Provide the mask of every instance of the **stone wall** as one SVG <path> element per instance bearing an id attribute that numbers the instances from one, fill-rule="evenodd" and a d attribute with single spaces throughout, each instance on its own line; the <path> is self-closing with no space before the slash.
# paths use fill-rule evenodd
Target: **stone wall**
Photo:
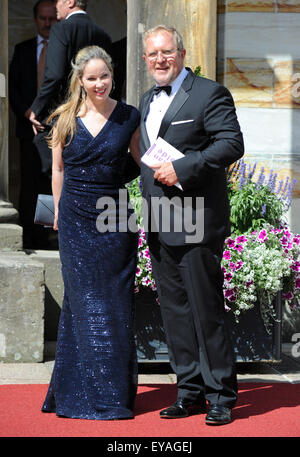
<path id="1" fill-rule="evenodd" d="M 297 94 L 295 83 L 300 77 L 300 1 L 294 0 L 283 1 L 279 0 L 247 0 L 220 0 L 218 4 L 218 49 L 217 54 L 218 80 L 228 87 L 234 98 L 240 123 L 244 134 L 246 149 L 246 158 L 248 162 L 256 162 L 267 170 L 274 170 L 278 175 L 278 181 L 287 177 L 297 180 L 293 195 L 292 205 L 289 214 L 289 221 L 293 230 L 299 234 L 300 230 L 300 134 L 299 126 L 300 118 L 300 89 Z"/>
<path id="2" fill-rule="evenodd" d="M 300 95 L 296 83 L 300 78 L 300 0 L 283 1 L 279 0 L 247 0 L 218 0 L 217 79 L 231 91 L 237 108 L 237 113 L 244 136 L 246 151 L 245 158 L 248 163 L 257 163 L 259 169 L 263 165 L 268 174 L 272 169 L 278 175 L 277 182 L 289 176 L 291 180 L 296 179 L 292 202 L 288 217 L 291 228 L 295 233 L 300 233 Z M 291 341 L 292 335 L 300 329 L 300 313 L 291 312 L 288 308 L 284 308 L 283 329 L 283 342 Z"/>
<path id="3" fill-rule="evenodd" d="M 153 80 L 148 74 L 145 62 L 142 60 L 143 50 L 142 38 L 145 31 L 157 25 L 162 24 L 175 27 L 181 33 L 187 53 L 185 61 L 185 65 L 193 69 L 200 65 L 208 78 L 215 79 L 216 73 L 216 24 L 217 0 L 150 0 L 141 2 L 140 0 L 127 0 L 128 14 L 128 44 L 127 65 L 128 69 L 127 86 L 128 102 L 138 107 L 140 98 L 144 92 L 150 88 L 153 84 Z"/>
<path id="4" fill-rule="evenodd" d="M 8 120 L 8 116 L 7 81 L 8 68 L 7 61 L 7 50 L 8 36 L 7 25 L 8 9 L 7 0 L 1 0 L 0 5 L 0 27 L 1 31 L 0 52 L 0 200 L 7 200 L 8 196 Z"/>

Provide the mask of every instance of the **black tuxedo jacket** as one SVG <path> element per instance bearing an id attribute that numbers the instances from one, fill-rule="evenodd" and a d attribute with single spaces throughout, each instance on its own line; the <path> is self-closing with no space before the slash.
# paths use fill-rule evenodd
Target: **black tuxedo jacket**
<path id="1" fill-rule="evenodd" d="M 47 52 L 45 72 L 42 84 L 38 95 L 31 106 L 32 110 L 38 119 L 42 120 L 57 106 L 62 102 L 66 94 L 68 85 L 68 77 L 71 71 L 71 62 L 74 58 L 79 50 L 90 45 L 97 45 L 104 48 L 107 52 L 111 53 L 111 39 L 100 27 L 93 22 L 87 14 L 74 14 L 74 15 L 53 25 L 51 29 Z"/>
<path id="2" fill-rule="evenodd" d="M 33 131 L 31 122 L 26 117 L 25 119 L 24 114 L 31 105 L 37 94 L 37 63 L 36 59 L 37 45 L 37 37 L 20 43 L 15 46 L 13 57 L 9 69 L 9 97 L 10 105 L 17 119 L 16 128 L 16 135 L 20 138 L 33 138 Z"/>
<path id="3" fill-rule="evenodd" d="M 244 150 L 243 138 L 237 119 L 233 100 L 229 90 L 214 81 L 197 76 L 188 68 L 189 72 L 175 96 L 162 121 L 158 135 L 184 154 L 184 157 L 173 161 L 174 168 L 183 191 L 174 186 L 169 187 L 160 183 L 153 177 L 154 171 L 142 163 L 141 172 L 143 187 L 143 196 L 148 203 L 149 231 L 153 218 L 149 211 L 151 197 L 168 197 L 160 200 L 160 209 L 161 213 L 160 222 L 155 219 L 156 227 L 162 241 L 169 245 L 182 245 L 191 243 L 208 244 L 221 241 L 230 234 L 229 207 L 227 192 L 226 167 L 242 157 Z M 143 95 L 140 105 L 141 121 L 141 156 L 149 148 L 150 144 L 145 125 L 145 121 L 153 93 L 153 88 Z M 170 227 L 164 228 L 161 223 L 161 216 L 166 217 L 168 211 L 171 215 Z M 177 197 L 177 210 L 173 213 L 168 200 Z M 177 218 L 182 215 L 181 228 L 174 227 L 174 216 L 175 212 Z M 198 206 L 199 200 L 195 197 L 204 197 L 204 206 Z M 194 232 L 190 229 L 196 223 Z M 184 197 L 190 197 L 184 203 Z M 204 231 L 199 227 L 203 224 Z M 197 236 L 202 232 L 201 239 Z M 182 209 L 180 214 L 180 204 Z"/>

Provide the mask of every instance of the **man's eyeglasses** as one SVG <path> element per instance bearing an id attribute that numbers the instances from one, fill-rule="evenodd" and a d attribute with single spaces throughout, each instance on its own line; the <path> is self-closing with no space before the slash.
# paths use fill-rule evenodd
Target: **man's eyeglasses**
<path id="1" fill-rule="evenodd" d="M 156 61 L 159 55 L 159 54 L 164 58 L 168 60 L 168 59 L 172 58 L 177 51 L 179 51 L 179 48 L 175 49 L 177 50 L 165 50 L 156 52 L 148 53 L 150 54 L 145 54 L 147 59 L 151 62 L 152 62 Z"/>

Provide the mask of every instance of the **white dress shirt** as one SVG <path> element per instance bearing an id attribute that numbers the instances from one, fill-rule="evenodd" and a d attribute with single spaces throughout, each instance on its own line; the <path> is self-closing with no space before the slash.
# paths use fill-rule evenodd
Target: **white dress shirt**
<path id="1" fill-rule="evenodd" d="M 75 11 L 69 14 L 65 19 L 67 19 L 71 16 L 75 14 L 87 14 L 86 11 L 82 10 L 78 11 Z"/>
<path id="2" fill-rule="evenodd" d="M 153 98 L 150 104 L 149 109 L 145 123 L 147 132 L 151 145 L 156 141 L 161 124 L 162 120 L 171 103 L 175 96 L 183 81 L 187 77 L 188 71 L 184 67 L 181 72 L 173 82 L 169 84 L 171 87 L 171 94 L 168 96 L 166 92 L 162 91 L 158 94 L 153 96 Z"/>

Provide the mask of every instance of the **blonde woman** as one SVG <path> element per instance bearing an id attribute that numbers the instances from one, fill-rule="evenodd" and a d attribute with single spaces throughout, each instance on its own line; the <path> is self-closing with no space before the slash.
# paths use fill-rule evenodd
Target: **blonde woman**
<path id="1" fill-rule="evenodd" d="M 111 59 L 102 48 L 92 46 L 82 49 L 76 56 L 69 88 L 69 99 L 50 116 L 49 121 L 55 122 L 50 137 L 53 157 L 52 172 L 52 184 L 55 207 L 54 229 L 58 230 L 60 254 L 65 291 L 59 327 L 55 365 L 47 395 L 42 408 L 43 412 L 55 412 L 59 416 L 100 420 L 132 418 L 137 385 L 137 366 L 133 324 L 134 312 L 133 301 L 137 243 L 137 233 L 133 230 L 121 230 L 121 224 L 132 216 L 128 205 L 120 204 L 120 190 L 124 191 L 124 184 L 139 174 L 139 168 L 131 155 L 138 161 L 139 113 L 134 107 L 113 100 L 110 96 L 113 83 L 113 71 Z M 115 218 L 115 224 L 108 225 L 106 230 L 97 223 L 108 207 L 100 202 L 111 202 L 111 216 Z M 122 209 L 122 222 L 117 210 Z"/>

